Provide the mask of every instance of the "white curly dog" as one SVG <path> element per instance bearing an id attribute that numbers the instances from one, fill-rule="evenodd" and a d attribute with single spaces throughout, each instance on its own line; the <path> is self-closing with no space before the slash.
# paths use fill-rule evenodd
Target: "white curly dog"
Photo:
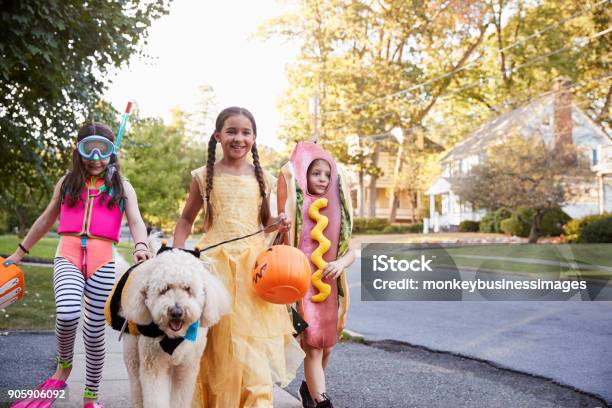
<path id="1" fill-rule="evenodd" d="M 218 322 L 222 316 L 230 312 L 230 298 L 224 286 L 210 271 L 206 265 L 192 254 L 176 249 L 166 251 L 134 268 L 122 296 L 122 315 L 130 321 L 143 326 L 154 322 L 170 341 L 186 336 L 189 327 L 195 322 L 200 322 L 195 341 L 185 339 L 170 353 L 162 349 L 160 342 L 164 337 L 148 337 L 144 335 L 124 334 L 123 354 L 129 377 L 133 407 L 162 408 L 190 406 L 199 369 L 200 358 L 205 348 L 208 328 Z"/>

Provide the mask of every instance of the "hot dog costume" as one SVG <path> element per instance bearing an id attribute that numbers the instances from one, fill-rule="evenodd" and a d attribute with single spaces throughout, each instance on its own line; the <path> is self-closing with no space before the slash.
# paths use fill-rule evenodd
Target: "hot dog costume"
<path id="1" fill-rule="evenodd" d="M 334 261 L 347 253 L 352 229 L 352 208 L 349 189 L 344 173 L 329 154 L 316 144 L 311 142 L 301 142 L 296 145 L 289 161 L 281 168 L 278 191 L 279 212 L 284 201 L 285 212 L 292 221 L 289 233 L 289 244 L 302 250 L 309 258 L 313 275 L 328 262 Z M 319 348 L 326 348 L 334 345 L 345 324 L 349 301 L 349 294 L 345 270 L 337 280 L 323 279 L 323 283 L 329 284 L 329 296 L 319 294 L 320 290 L 311 283 L 306 295 L 299 305 L 299 311 L 309 325 L 304 332 L 302 340 L 312 347 Z M 307 187 L 307 170 L 311 163 L 319 158 L 329 162 L 331 169 L 330 183 L 325 193 L 319 196 L 309 194 Z"/>

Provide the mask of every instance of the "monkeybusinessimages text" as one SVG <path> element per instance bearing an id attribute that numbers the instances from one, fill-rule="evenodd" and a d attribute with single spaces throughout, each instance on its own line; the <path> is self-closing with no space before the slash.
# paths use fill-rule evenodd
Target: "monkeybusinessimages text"
<path id="1" fill-rule="evenodd" d="M 562 280 L 532 279 L 519 280 L 502 278 L 497 280 L 485 280 L 481 279 L 465 280 L 455 278 L 451 279 L 418 279 L 407 277 L 399 279 L 391 279 L 377 278 L 372 281 L 372 287 L 376 290 L 459 290 L 473 292 L 480 290 L 551 290 L 566 293 L 577 290 L 583 290 L 587 288 L 586 282 L 582 280 Z M 372 272 L 403 272 L 407 273 L 414 272 L 433 272 L 433 264 L 435 256 L 428 257 L 424 255 L 411 259 L 397 259 L 392 256 L 384 255 L 372 255 Z"/>

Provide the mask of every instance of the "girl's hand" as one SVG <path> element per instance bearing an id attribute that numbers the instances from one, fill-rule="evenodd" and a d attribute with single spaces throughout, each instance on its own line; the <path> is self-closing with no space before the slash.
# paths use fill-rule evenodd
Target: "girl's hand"
<path id="1" fill-rule="evenodd" d="M 267 233 L 278 231 L 281 233 L 286 233 L 289 229 L 290 225 L 290 221 L 285 214 L 281 212 L 278 217 L 277 217 L 267 226 L 266 226 L 264 231 Z"/>
<path id="2" fill-rule="evenodd" d="M 331 262 L 327 263 L 327 264 L 324 269 L 322 274 L 322 278 L 326 278 L 335 279 L 339 277 L 344 269 L 344 264 L 339 260 L 338 260 Z"/>
<path id="3" fill-rule="evenodd" d="M 17 250 L 11 255 L 7 258 L 3 264 L 3 265 L 7 266 L 11 264 L 19 264 L 21 261 L 23 257 L 19 252 L 21 251 Z"/>
<path id="4" fill-rule="evenodd" d="M 148 249 L 142 248 L 137 248 L 133 253 L 133 259 L 134 263 L 139 263 L 147 260 L 153 257 L 151 253 Z"/>
<path id="5" fill-rule="evenodd" d="M 278 227 L 279 232 L 284 233 L 285 233 L 289 230 L 291 223 L 290 219 L 286 216 L 284 212 L 281 212 L 279 215 L 277 220 L 280 221 L 279 228 Z"/>

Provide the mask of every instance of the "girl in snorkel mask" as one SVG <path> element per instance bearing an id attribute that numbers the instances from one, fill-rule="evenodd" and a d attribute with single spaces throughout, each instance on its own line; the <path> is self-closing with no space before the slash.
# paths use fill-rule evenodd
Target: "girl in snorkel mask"
<path id="1" fill-rule="evenodd" d="M 37 395 L 59 396 L 58 391 L 66 387 L 66 382 L 71 372 L 76 332 L 80 317 L 84 315 L 83 331 L 86 359 L 86 373 L 84 399 L 84 408 L 99 408 L 103 406 L 97 402 L 105 354 L 105 329 L 104 306 L 115 280 L 115 269 L 114 265 L 115 245 L 119 240 L 121 221 L 125 214 L 135 244 L 133 262 L 142 262 L 151 256 L 146 243 L 146 228 L 139 211 L 134 188 L 120 175 L 115 146 L 115 135 L 109 127 L 101 123 L 93 122 L 82 126 L 78 132 L 76 148 L 72 155 L 71 170 L 57 182 L 51 201 L 7 262 L 18 263 L 28 252 L 51 228 L 59 217 L 58 232 L 61 236 L 54 261 L 53 279 L 56 307 L 57 369 L 51 377 L 37 387 L 42 392 Z M 23 408 L 31 406 L 49 408 L 56 398 L 32 398 L 16 402 L 12 407 Z M 85 306 L 81 308 L 81 301 L 84 296 Z"/>

